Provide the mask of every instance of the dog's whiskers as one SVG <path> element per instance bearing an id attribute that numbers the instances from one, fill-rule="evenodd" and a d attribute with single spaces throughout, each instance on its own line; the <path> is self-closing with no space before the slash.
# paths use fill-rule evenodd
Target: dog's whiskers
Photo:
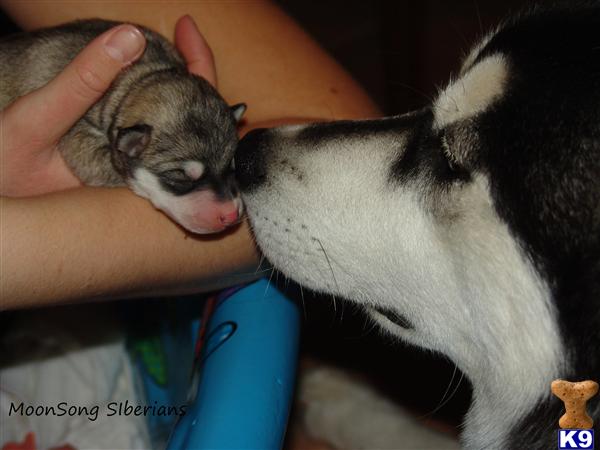
<path id="1" fill-rule="evenodd" d="M 369 335 L 377 326 L 377 322 L 369 315 L 364 311 L 363 310 L 364 316 L 363 333 L 356 338 L 360 338 L 359 339 Z M 367 324 L 369 324 L 369 328 L 367 328 Z"/>
<path id="2" fill-rule="evenodd" d="M 307 317 L 307 313 L 305 301 L 304 294 L 303 290 L 302 285 L 299 285 L 300 288 L 301 300 L 303 311 L 304 318 L 306 321 Z"/>
<path id="3" fill-rule="evenodd" d="M 265 257 L 262 253 L 261 256 L 259 260 L 259 262 L 254 273 L 258 273 L 265 259 Z M 267 270 L 269 269 L 264 269 Z"/>
<path id="4" fill-rule="evenodd" d="M 423 91 L 420 90 L 408 84 L 396 81 L 393 81 L 389 83 L 392 86 L 396 86 L 404 88 L 409 90 L 419 95 L 429 102 L 432 103 L 434 102 L 434 98 Z"/>
<path id="5" fill-rule="evenodd" d="M 340 290 L 329 258 L 327 252 L 326 252 L 322 243 L 318 238 L 315 238 L 317 242 L 318 242 L 327 262 L 337 291 L 339 292 Z M 335 294 L 331 294 L 333 300 L 334 312 L 338 312 L 337 311 L 336 299 Z"/>
<path id="6" fill-rule="evenodd" d="M 268 273 L 268 272 L 273 270 L 273 268 L 265 268 L 263 269 L 258 269 L 254 271 L 250 272 L 242 272 L 233 274 L 232 276 L 247 277 L 245 276 L 255 275 L 259 275 Z"/>
<path id="7" fill-rule="evenodd" d="M 441 409 L 453 398 L 461 384 L 465 374 L 461 372 L 461 375 L 456 386 L 448 397 L 446 398 L 458 370 L 457 365 L 455 364 L 453 373 L 450 381 L 447 388 L 442 397 L 439 404 L 431 411 L 418 418 L 420 420 L 431 416 Z"/>
<path id="8" fill-rule="evenodd" d="M 270 274 L 268 282 L 266 287 L 265 288 L 263 299 L 264 297 L 265 299 L 269 288 L 271 285 L 272 278 L 275 271 L 275 269 L 273 266 L 271 269 L 271 274 Z"/>

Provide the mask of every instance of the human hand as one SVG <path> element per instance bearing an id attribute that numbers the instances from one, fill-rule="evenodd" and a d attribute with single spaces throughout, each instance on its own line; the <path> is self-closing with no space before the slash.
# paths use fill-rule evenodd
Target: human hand
<path id="1" fill-rule="evenodd" d="M 29 196 L 78 186 L 82 184 L 68 168 L 58 150 L 58 144 L 61 138 L 104 93 L 121 70 L 139 57 L 145 48 L 145 38 L 138 29 L 130 25 L 120 25 L 104 33 L 95 39 L 57 76 L 46 85 L 16 100 L 1 111 L 0 116 L 1 137 L 0 148 L 0 195 L 11 196 Z"/>
<path id="2" fill-rule="evenodd" d="M 205 39 L 199 31 L 193 19 L 188 15 L 182 17 L 177 21 L 175 29 L 175 45 L 186 61 L 188 69 L 190 72 L 203 77 L 216 88 L 217 86 L 217 80 L 216 71 L 213 54 Z"/>
<path id="3" fill-rule="evenodd" d="M 58 150 L 58 143 L 62 137 L 104 93 L 121 70 L 139 58 L 145 47 L 145 40 L 141 32 L 131 25 L 120 25 L 102 34 L 88 45 L 58 76 L 45 86 L 18 99 L 0 112 L 0 195 L 17 197 L 34 195 L 81 186 L 80 182 L 67 166 Z M 190 16 L 184 16 L 176 24 L 175 43 L 187 62 L 190 71 L 207 79 L 211 84 L 216 85 L 216 77 L 213 54 Z"/>

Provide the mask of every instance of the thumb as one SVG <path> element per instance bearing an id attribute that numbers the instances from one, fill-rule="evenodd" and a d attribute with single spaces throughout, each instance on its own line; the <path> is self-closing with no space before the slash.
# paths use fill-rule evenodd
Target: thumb
<path id="1" fill-rule="evenodd" d="M 99 36 L 86 46 L 65 69 L 45 86 L 18 100 L 9 106 L 5 119 L 14 121 L 11 128 L 14 133 L 19 127 L 27 127 L 23 132 L 14 134 L 26 137 L 29 142 L 54 142 L 61 138 L 105 92 L 122 69 L 140 57 L 145 47 L 145 39 L 141 31 L 132 25 L 124 24 L 113 28 Z"/>
<path id="2" fill-rule="evenodd" d="M 191 16 L 187 15 L 182 17 L 177 21 L 175 31 L 175 42 L 176 46 L 186 61 L 188 69 L 190 72 L 203 77 L 212 85 L 216 88 L 217 82 L 215 63 L 213 54 L 208 44 L 203 36 L 200 32 Z"/>

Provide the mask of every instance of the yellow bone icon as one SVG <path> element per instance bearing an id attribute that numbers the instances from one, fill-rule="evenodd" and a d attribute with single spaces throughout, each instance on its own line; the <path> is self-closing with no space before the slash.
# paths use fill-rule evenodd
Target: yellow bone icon
<path id="1" fill-rule="evenodd" d="M 551 385 L 551 389 L 552 393 L 564 402 L 566 412 L 559 420 L 559 426 L 563 429 L 591 429 L 593 426 L 593 419 L 587 414 L 586 407 L 586 402 L 598 392 L 599 386 L 596 382 L 589 380 L 578 382 L 571 382 L 563 380 L 554 380 Z"/>

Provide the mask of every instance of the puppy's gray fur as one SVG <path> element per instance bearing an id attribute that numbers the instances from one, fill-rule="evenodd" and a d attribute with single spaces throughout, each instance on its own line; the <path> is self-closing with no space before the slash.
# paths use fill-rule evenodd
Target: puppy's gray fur
<path id="1" fill-rule="evenodd" d="M 96 186 L 118 186 L 129 184 L 138 194 L 141 189 L 136 184 L 136 170 L 142 168 L 158 181 L 153 184 L 175 198 L 195 190 L 206 188 L 214 190 L 216 200 L 230 200 L 237 195 L 231 172 L 231 164 L 237 140 L 236 116 L 240 109 L 232 110 L 210 84 L 200 77 L 189 73 L 183 59 L 169 42 L 157 33 L 143 27 L 137 27 L 144 33 L 147 43 L 145 52 L 137 62 L 125 70 L 116 78 L 107 92 L 61 140 L 60 151 L 75 174 L 86 184 Z M 16 34 L 0 41 L 0 107 L 4 107 L 15 99 L 43 86 L 56 76 L 89 42 L 118 23 L 101 20 L 85 20 L 35 32 Z M 183 166 L 188 161 L 199 161 L 204 169 L 202 176 L 197 179 L 188 177 Z M 153 198 L 157 193 L 141 193 L 156 203 Z"/>

